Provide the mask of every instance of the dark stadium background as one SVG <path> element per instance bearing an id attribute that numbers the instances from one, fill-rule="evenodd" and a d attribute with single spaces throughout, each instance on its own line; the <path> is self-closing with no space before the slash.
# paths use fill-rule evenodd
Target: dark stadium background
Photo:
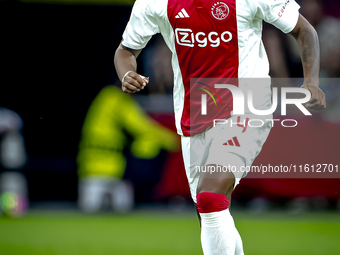
<path id="1" fill-rule="evenodd" d="M 115 50 L 121 40 L 121 36 L 129 17 L 131 6 L 82 6 L 31 4 L 27 4 L 14 1 L 0 2 L 1 45 L 1 86 L 0 101 L 1 106 L 12 109 L 22 116 L 24 123 L 24 134 L 27 151 L 30 157 L 29 162 L 24 171 L 29 181 L 30 197 L 32 201 L 49 199 L 64 200 L 76 200 L 77 190 L 76 157 L 77 153 L 81 127 L 88 108 L 93 99 L 102 87 L 108 84 L 114 84 L 118 79 L 114 70 L 113 59 Z"/>

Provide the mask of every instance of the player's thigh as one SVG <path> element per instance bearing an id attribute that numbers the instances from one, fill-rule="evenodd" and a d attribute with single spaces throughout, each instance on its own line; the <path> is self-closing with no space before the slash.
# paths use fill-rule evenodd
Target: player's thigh
<path id="1" fill-rule="evenodd" d="M 196 193 L 206 192 L 210 192 L 215 193 L 226 195 L 229 199 L 230 197 L 234 187 L 235 179 L 234 175 L 232 172 L 228 171 L 227 172 L 219 173 L 210 173 L 208 172 L 202 173 L 199 179 Z M 206 165 L 209 166 L 215 166 L 213 165 Z M 216 164 L 215 167 L 217 166 Z"/>
<path id="2" fill-rule="evenodd" d="M 223 157 L 223 165 L 218 164 L 216 161 L 214 145 L 212 144 L 206 164 L 204 167 L 204 171 L 201 172 L 197 188 L 197 193 L 202 192 L 210 192 L 222 194 L 226 195 L 228 197 L 230 196 L 233 190 L 238 183 L 241 177 L 235 169 L 241 169 L 241 167 L 245 165 L 243 158 L 238 155 L 231 153 L 227 151 L 224 151 L 218 156 Z"/>

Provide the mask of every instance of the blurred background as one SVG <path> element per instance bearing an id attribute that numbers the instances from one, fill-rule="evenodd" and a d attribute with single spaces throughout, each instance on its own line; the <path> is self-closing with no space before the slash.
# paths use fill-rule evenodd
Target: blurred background
<path id="1" fill-rule="evenodd" d="M 201 254 L 198 223 L 186 180 L 180 148 L 180 139 L 175 133 L 172 94 L 173 81 L 169 51 L 160 35 L 154 36 L 138 59 L 138 72 L 150 78 L 150 84 L 137 95 L 130 96 L 122 93 L 113 63 L 113 57 L 129 18 L 133 1 L 115 0 L 0 0 L 0 60 L 1 66 L 0 89 L 0 254 Z M 250 175 L 242 181 L 233 194 L 232 209 L 236 224 L 244 241 L 246 254 L 340 254 L 340 178 L 276 178 L 254 178 Z M 301 12 L 318 31 L 321 47 L 321 87 L 326 95 L 328 109 L 320 113 L 313 112 L 313 117 L 303 117 L 292 112 L 290 116 L 299 120 L 299 126 L 293 129 L 274 127 L 255 164 L 314 164 L 323 163 L 340 165 L 340 115 L 340 2 L 336 0 L 300 0 Z M 297 46 L 293 38 L 282 33 L 271 25 L 264 24 L 263 39 L 271 66 L 271 77 L 276 78 L 301 78 L 303 74 Z"/>

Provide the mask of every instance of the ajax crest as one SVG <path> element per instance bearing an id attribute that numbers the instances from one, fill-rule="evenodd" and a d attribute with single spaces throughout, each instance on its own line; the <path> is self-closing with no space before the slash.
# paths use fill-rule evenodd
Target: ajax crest
<path id="1" fill-rule="evenodd" d="M 211 9 L 211 13 L 214 18 L 220 21 L 224 20 L 228 17 L 229 13 L 229 8 L 226 3 L 222 2 L 218 2 L 214 3 Z"/>

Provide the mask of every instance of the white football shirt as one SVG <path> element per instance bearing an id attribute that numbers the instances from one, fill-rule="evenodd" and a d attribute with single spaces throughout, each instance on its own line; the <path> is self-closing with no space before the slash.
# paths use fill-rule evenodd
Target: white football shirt
<path id="1" fill-rule="evenodd" d="M 157 33 L 161 33 L 167 45 L 172 52 L 172 65 L 174 73 L 174 105 L 176 125 L 178 134 L 186 136 L 194 135 L 202 132 L 212 124 L 212 119 L 223 119 L 232 116 L 233 102 L 231 91 L 224 89 L 215 89 L 213 84 L 231 84 L 244 89 L 257 89 L 255 109 L 262 109 L 271 104 L 271 95 L 270 84 L 264 83 L 253 85 L 248 82 L 242 82 L 239 78 L 267 78 L 269 71 L 269 64 L 262 40 L 262 24 L 263 20 L 275 26 L 285 33 L 291 32 L 297 23 L 299 6 L 294 0 L 226 0 L 220 1 L 206 0 L 136 0 L 131 16 L 123 35 L 123 45 L 136 50 L 144 48 L 152 36 Z M 212 96 L 207 99 L 208 117 L 202 115 L 200 102 L 202 93 L 207 93 Z"/>

